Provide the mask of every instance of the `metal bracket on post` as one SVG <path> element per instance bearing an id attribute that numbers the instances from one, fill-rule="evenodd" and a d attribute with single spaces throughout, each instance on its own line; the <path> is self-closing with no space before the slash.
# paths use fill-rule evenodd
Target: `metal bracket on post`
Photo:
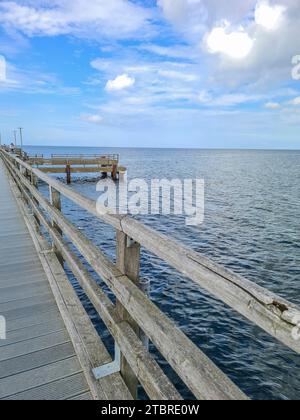
<path id="1" fill-rule="evenodd" d="M 108 364 L 101 366 L 97 368 L 93 369 L 93 374 L 96 380 L 99 380 L 116 373 L 119 373 L 121 370 L 121 352 L 119 347 L 116 343 L 115 346 L 115 360 L 112 362 Z"/>
<path id="2" fill-rule="evenodd" d="M 137 243 L 136 241 L 128 236 L 127 235 L 126 242 L 126 246 L 127 248 L 131 248 L 134 247 Z"/>

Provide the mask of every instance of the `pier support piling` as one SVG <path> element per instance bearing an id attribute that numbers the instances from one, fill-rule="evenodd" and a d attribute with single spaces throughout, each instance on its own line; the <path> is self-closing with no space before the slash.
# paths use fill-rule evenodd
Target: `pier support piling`
<path id="1" fill-rule="evenodd" d="M 113 165 L 112 176 L 112 178 L 115 182 L 117 179 L 117 165 Z"/>
<path id="2" fill-rule="evenodd" d="M 67 184 L 70 185 L 71 183 L 71 168 L 70 164 L 67 164 L 66 167 L 66 176 Z"/>

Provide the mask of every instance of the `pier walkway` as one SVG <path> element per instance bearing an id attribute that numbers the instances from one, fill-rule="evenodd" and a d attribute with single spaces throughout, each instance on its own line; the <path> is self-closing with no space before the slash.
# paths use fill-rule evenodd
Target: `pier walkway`
<path id="1" fill-rule="evenodd" d="M 127 215 L 117 215 L 88 198 L 27 162 L 22 156 L 10 153 L 0 146 L 0 399 L 53 400 L 68 399 L 121 400 L 137 399 L 141 390 L 152 400 L 179 400 L 183 398 L 177 388 L 178 384 L 167 375 L 152 350 L 154 346 L 164 360 L 164 365 L 175 372 L 191 393 L 199 400 L 247 400 L 248 396 L 232 381 L 234 370 L 226 374 L 149 298 L 147 282 L 141 276 L 141 250 L 148 251 L 200 288 L 232 309 L 291 350 L 297 356 L 300 352 L 299 328 L 300 308 L 268 290 L 212 261 L 199 253 L 144 225 Z M 116 259 L 112 259 L 92 241 L 64 213 L 65 199 L 115 230 Z M 69 279 L 70 271 L 90 305 L 99 316 L 115 344 L 115 353 L 113 361 L 81 301 Z M 1 324 L 6 319 L 8 336 L 3 340 Z M 38 189 L 43 182 L 43 191 Z"/>
<path id="2" fill-rule="evenodd" d="M 43 399 L 92 399 L 90 388 L 57 304 L 47 277 L 32 239 L 16 201 L 12 193 L 4 166 L 0 159 L 0 315 L 6 319 L 7 327 L 7 335 L 6 340 L 0 340 L 0 399 Z M 103 400 L 108 398 L 103 391 Z"/>

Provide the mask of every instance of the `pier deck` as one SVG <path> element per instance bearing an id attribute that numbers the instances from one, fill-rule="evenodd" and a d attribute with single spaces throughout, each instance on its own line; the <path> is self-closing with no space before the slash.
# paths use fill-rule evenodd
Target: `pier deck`
<path id="1" fill-rule="evenodd" d="M 27 400 L 64 399 L 93 399 L 88 383 L 70 337 L 43 267 L 32 239 L 16 201 L 12 193 L 3 164 L 0 160 L 0 315 L 6 318 L 7 326 L 7 340 L 0 340 L 0 399 L 23 399 Z M 102 400 L 115 395 L 108 395 L 103 392 Z M 115 388 L 111 387 L 112 393 Z M 122 393 L 120 389 L 119 398 Z"/>

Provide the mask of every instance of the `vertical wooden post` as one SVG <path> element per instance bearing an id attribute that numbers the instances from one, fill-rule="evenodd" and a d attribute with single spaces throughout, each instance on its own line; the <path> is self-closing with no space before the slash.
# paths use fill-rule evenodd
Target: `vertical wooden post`
<path id="1" fill-rule="evenodd" d="M 140 246 L 138 243 L 134 242 L 125 234 L 123 232 L 117 231 L 117 266 L 120 271 L 131 279 L 135 284 L 139 285 L 140 259 Z M 138 381 L 135 375 L 126 360 L 126 355 L 121 355 L 121 374 L 126 384 L 134 399 L 137 399 Z M 139 327 L 119 301 L 117 301 L 117 310 L 119 317 L 129 323 L 137 334 L 139 334 Z"/>
<path id="2" fill-rule="evenodd" d="M 31 182 L 33 186 L 37 189 L 38 189 L 38 180 L 37 176 L 32 173 L 31 176 Z"/>
<path id="3" fill-rule="evenodd" d="M 31 184 L 37 189 L 38 189 L 38 178 L 32 173 L 34 172 L 31 172 L 30 177 Z M 37 229 L 38 231 L 41 225 L 39 218 L 35 216 L 35 218 L 37 226 Z M 33 198 L 33 199 L 38 206 L 39 204 L 37 200 Z"/>
<path id="4" fill-rule="evenodd" d="M 59 192 L 52 187 L 50 185 L 49 189 L 50 195 L 50 202 L 57 210 L 61 211 L 62 208 L 61 203 L 61 196 Z M 64 260 L 61 254 L 57 249 L 55 245 L 56 244 L 53 244 L 53 248 L 58 259 L 62 266 L 64 265 Z M 62 231 L 57 224 L 53 221 L 52 224 L 54 229 L 62 236 L 63 232 Z"/>
<path id="5" fill-rule="evenodd" d="M 22 169 L 24 168 L 17 163 L 16 166 L 16 168 L 20 173 L 22 175 L 28 180 L 31 182 L 31 179 L 29 175 L 29 171 L 26 169 Z M 29 205 L 29 201 L 27 199 L 25 194 L 21 191 L 21 196 L 22 194 L 23 199 L 27 206 Z M 29 191 L 24 185 L 25 190 L 29 193 Z M 22 179 L 20 179 L 21 184 L 22 183 Z"/>
<path id="6" fill-rule="evenodd" d="M 113 166 L 112 172 L 111 176 L 112 174 L 112 178 L 115 182 L 117 179 L 117 166 L 115 163 Z"/>
<path id="7" fill-rule="evenodd" d="M 25 171 L 22 166 L 20 169 L 20 175 L 23 176 L 27 177 L 26 171 Z M 23 192 L 24 191 L 21 191 L 21 195 L 26 204 L 28 204 L 28 201 L 27 201 L 25 196 Z M 23 184 L 23 182 L 20 176 L 20 183 Z"/>
<path id="8" fill-rule="evenodd" d="M 67 164 L 66 166 L 66 170 L 67 184 L 70 185 L 71 183 L 71 168 L 70 164 Z"/>

